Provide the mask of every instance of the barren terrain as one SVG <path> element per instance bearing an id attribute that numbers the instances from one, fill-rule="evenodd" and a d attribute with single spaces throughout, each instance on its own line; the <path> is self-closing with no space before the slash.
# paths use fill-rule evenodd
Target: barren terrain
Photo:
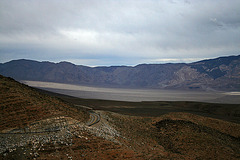
<path id="1" fill-rule="evenodd" d="M 1 112 L 0 137 L 1 141 L 0 148 L 0 159 L 105 159 L 240 159 L 240 127 L 239 123 L 240 107 L 238 104 L 222 104 L 191 102 L 131 102 L 84 99 L 53 93 L 29 87 L 19 83 L 10 78 L 0 76 L 0 96 Z M 93 119 L 89 110 L 100 116 L 99 120 Z M 97 121 L 97 123 L 91 123 Z"/>
<path id="2" fill-rule="evenodd" d="M 93 87 L 80 85 L 76 85 L 60 83 L 47 82 L 31 81 L 22 81 L 23 83 L 33 87 L 35 87 L 54 92 L 62 94 L 69 95 L 80 98 L 93 99 L 113 100 L 118 101 L 129 101 L 133 102 L 150 101 L 191 101 L 206 102 L 221 103 L 240 104 L 240 92 L 232 92 L 208 91 L 194 91 L 180 90 L 146 89 L 133 89 L 111 88 Z"/>

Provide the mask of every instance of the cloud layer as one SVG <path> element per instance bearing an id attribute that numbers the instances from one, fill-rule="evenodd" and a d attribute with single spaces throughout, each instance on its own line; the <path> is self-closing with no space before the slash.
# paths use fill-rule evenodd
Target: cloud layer
<path id="1" fill-rule="evenodd" d="M 0 58 L 2 62 L 14 59 L 24 58 L 55 61 L 68 60 L 74 63 L 94 66 L 99 65 L 134 65 L 140 63 L 186 62 L 205 58 L 209 58 L 227 55 L 239 54 L 240 48 L 240 0 L 220 0 L 216 1 L 208 0 L 183 1 L 165 0 L 143 0 L 137 1 L 122 0 L 118 1 L 112 0 L 90 0 L 86 1 L 76 0 L 37 0 L 33 1 L 23 0 L 1 0 L 0 5 Z"/>

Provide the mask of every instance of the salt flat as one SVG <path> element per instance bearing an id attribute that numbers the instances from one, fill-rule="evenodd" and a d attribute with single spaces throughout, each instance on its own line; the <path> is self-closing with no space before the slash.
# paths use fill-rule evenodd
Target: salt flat
<path id="1" fill-rule="evenodd" d="M 87 86 L 77 85 L 58 83 L 49 82 L 29 81 L 23 81 L 21 82 L 30 86 L 58 93 L 64 94 L 81 98 L 94 99 L 116 100 L 123 101 L 131 101 L 135 102 L 144 101 L 196 101 L 203 102 L 226 103 L 233 103 L 240 104 L 240 96 L 239 92 L 229 92 L 207 91 L 188 91 L 155 89 L 130 89 L 114 88 L 92 87 Z"/>

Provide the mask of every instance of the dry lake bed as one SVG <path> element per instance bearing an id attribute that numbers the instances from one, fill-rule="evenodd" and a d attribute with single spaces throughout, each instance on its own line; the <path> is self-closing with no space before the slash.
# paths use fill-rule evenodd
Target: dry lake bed
<path id="1" fill-rule="evenodd" d="M 72 96 L 80 98 L 93 99 L 115 100 L 122 101 L 130 101 L 134 102 L 147 101 L 193 101 L 204 102 L 225 103 L 240 104 L 240 92 L 231 92 L 209 91 L 186 91 L 174 90 L 152 89 L 131 89 L 113 88 L 109 88 L 93 87 L 77 85 L 58 83 L 49 82 L 29 81 L 21 81 L 21 82 L 30 86 L 42 89 L 49 91 Z"/>

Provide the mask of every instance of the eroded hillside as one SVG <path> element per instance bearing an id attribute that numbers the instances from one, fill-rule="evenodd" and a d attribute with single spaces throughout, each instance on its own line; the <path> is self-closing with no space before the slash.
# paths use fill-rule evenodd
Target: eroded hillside
<path id="1" fill-rule="evenodd" d="M 109 121 L 113 123 L 122 136 L 120 141 L 123 142 L 139 153 L 145 159 L 217 159 L 240 159 L 240 139 L 239 141 L 240 133 L 240 125 L 216 119 L 199 116 L 193 114 L 176 112 L 178 113 L 170 113 L 157 118 L 145 117 L 146 118 L 124 115 L 126 116 L 114 113 L 108 113 Z"/>
<path id="2" fill-rule="evenodd" d="M 81 99 L 78 100 L 79 105 L 75 105 L 39 92 L 37 90 L 24 85 L 17 82 L 12 79 L 0 76 L 0 100 L 1 104 L 0 147 L 0 159 L 240 159 L 240 124 L 229 122 L 217 119 L 205 117 L 189 113 L 179 112 L 164 114 L 159 116 L 151 117 L 146 115 L 142 116 L 135 116 L 116 113 L 105 110 L 97 110 L 89 112 L 81 107 L 89 108 L 94 104 L 99 106 L 104 105 L 104 101 L 85 100 Z M 139 103 L 131 103 L 111 101 L 107 104 L 117 107 L 133 108 L 139 105 Z M 99 115 L 100 120 L 93 124 L 89 125 L 93 116 L 92 112 Z M 179 105 L 185 102 L 176 102 L 171 105 Z M 149 103 L 143 103 L 146 108 Z M 200 103 L 195 104 L 201 108 Z"/>
<path id="3" fill-rule="evenodd" d="M 76 118 L 80 121 L 83 121 L 87 119 L 88 115 L 85 111 L 76 109 L 72 107 L 60 100 L 40 93 L 34 89 L 21 84 L 10 78 L 6 78 L 2 76 L 0 78 L 0 93 L 1 113 L 0 120 L 1 124 L 0 126 L 1 130 L 8 128 L 20 128 L 29 124 L 32 122 L 52 117 L 63 116 L 70 116 Z"/>
<path id="4" fill-rule="evenodd" d="M 0 115 L 0 159 L 65 159 L 124 159 L 128 158 L 133 159 L 137 158 L 138 154 L 126 146 L 120 143 L 117 139 L 119 136 L 118 132 L 108 122 L 103 119 L 99 124 L 90 127 L 88 122 L 91 118 L 88 111 L 81 107 L 72 105 L 61 100 L 44 94 L 39 92 L 35 89 L 19 83 L 11 78 L 0 76 L 0 102 L 1 106 Z"/>

